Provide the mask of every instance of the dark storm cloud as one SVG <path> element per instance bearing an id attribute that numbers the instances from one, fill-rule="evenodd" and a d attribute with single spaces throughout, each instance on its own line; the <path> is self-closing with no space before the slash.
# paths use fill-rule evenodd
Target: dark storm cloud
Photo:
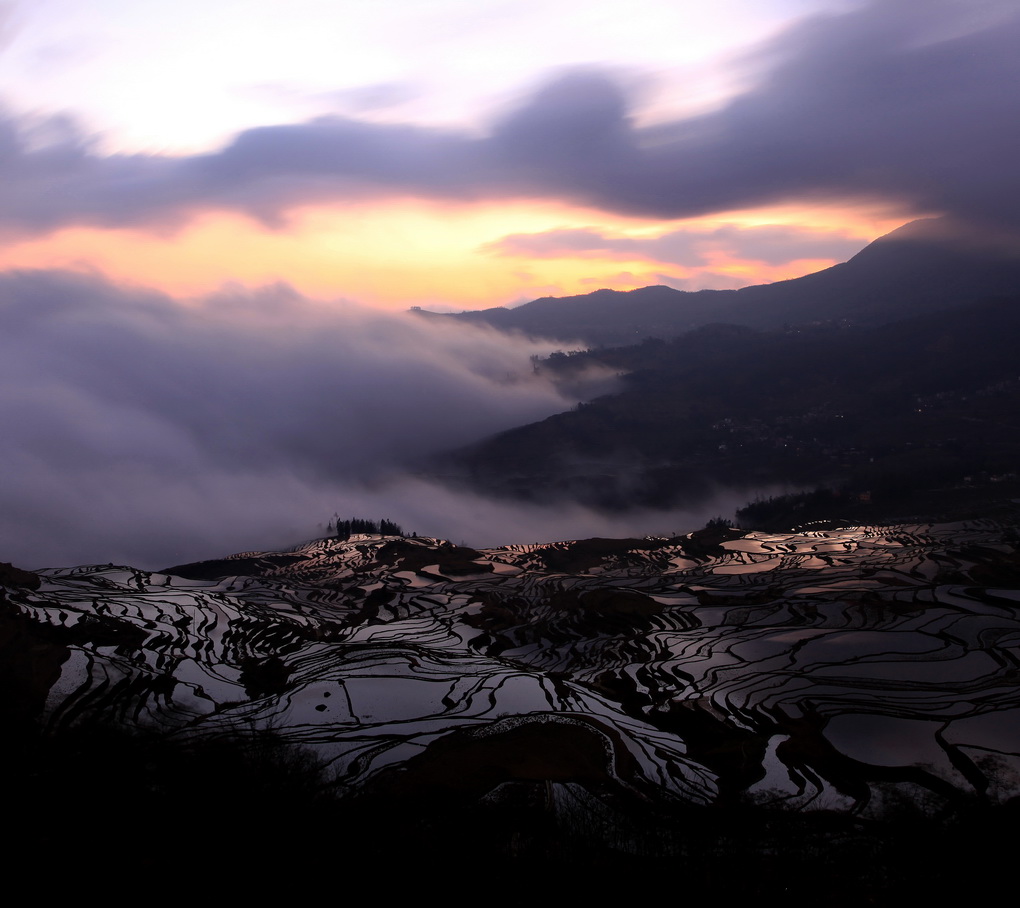
<path id="1" fill-rule="evenodd" d="M 552 230 L 536 233 L 510 235 L 483 246 L 483 250 L 499 255 L 541 258 L 585 257 L 629 259 L 642 258 L 694 267 L 703 265 L 708 261 L 709 253 L 721 251 L 732 257 L 777 265 L 804 258 L 829 258 L 844 260 L 859 250 L 861 241 L 850 239 L 840 233 L 769 225 L 745 228 L 730 226 L 700 232 L 674 231 L 655 238 L 609 237 L 593 228 Z"/>
<path id="2" fill-rule="evenodd" d="M 882 197 L 925 211 L 944 210 L 966 215 L 1014 218 L 1020 186 L 1016 163 L 1020 134 L 1016 85 L 1020 84 L 1020 11 L 1013 0 L 879 0 L 845 14 L 805 19 L 747 58 L 748 87 L 719 111 L 642 129 L 629 118 L 629 97 L 611 78 L 595 70 L 573 72 L 552 81 L 483 136 L 419 126 L 376 124 L 340 116 L 245 131 L 219 152 L 189 157 L 101 156 L 68 123 L 43 124 L 8 118 L 0 129 L 0 221 L 15 229 L 44 230 L 67 223 L 166 224 L 206 206 L 241 210 L 274 224 L 294 205 L 397 194 L 453 199 L 528 197 L 557 198 L 623 213 L 672 218 L 801 198 Z"/>

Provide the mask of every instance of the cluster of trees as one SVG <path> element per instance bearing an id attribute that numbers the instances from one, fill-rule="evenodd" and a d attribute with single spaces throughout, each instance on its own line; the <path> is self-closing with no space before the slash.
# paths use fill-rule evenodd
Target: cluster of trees
<path id="1" fill-rule="evenodd" d="M 813 519 L 837 517 L 838 505 L 846 504 L 846 499 L 829 487 L 819 487 L 812 491 L 800 492 L 755 499 L 736 511 L 736 516 L 741 527 L 771 531 L 784 531 Z"/>
<path id="2" fill-rule="evenodd" d="M 348 539 L 351 535 L 364 534 L 391 536 L 410 536 L 415 534 L 406 534 L 398 524 L 387 519 L 383 519 L 377 522 L 369 519 L 357 518 L 342 519 L 335 514 L 326 527 L 330 534 L 334 532 L 338 539 Z"/>

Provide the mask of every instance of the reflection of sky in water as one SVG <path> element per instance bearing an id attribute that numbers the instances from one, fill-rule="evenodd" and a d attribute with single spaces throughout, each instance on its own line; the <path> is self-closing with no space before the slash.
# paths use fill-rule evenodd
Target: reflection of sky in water
<path id="1" fill-rule="evenodd" d="M 753 663 L 772 658 L 778 655 L 789 652 L 794 646 L 826 632 L 814 629 L 802 629 L 785 631 L 781 633 L 735 643 L 729 647 L 729 651 L 736 657 L 748 663 Z"/>
<path id="2" fill-rule="evenodd" d="M 353 715 L 363 722 L 385 722 L 406 720 L 446 712 L 442 699 L 450 693 L 449 682 L 424 681 L 412 678 L 386 678 L 382 677 L 360 678 L 348 678 L 345 684 L 350 701 Z"/>
<path id="3" fill-rule="evenodd" d="M 965 743 L 995 751 L 1010 752 L 1020 754 L 1020 707 L 960 719 L 952 722 L 945 736 L 951 743 L 960 744 Z"/>
<path id="4" fill-rule="evenodd" d="M 946 642 L 921 633 L 891 631 L 860 631 L 824 633 L 801 650 L 800 657 L 804 662 L 815 661 L 823 663 L 835 660 L 842 661 L 862 659 L 891 660 L 906 655 L 915 655 L 923 653 L 937 654 L 946 650 Z"/>
<path id="5" fill-rule="evenodd" d="M 354 715 L 363 722 L 378 723 L 410 720 L 449 712 L 464 716 L 486 716 L 490 718 L 511 714 L 545 711 L 552 707 L 547 686 L 541 677 L 515 673 L 502 678 L 497 676 L 479 677 L 479 686 L 467 700 L 453 697 L 459 678 L 451 678 L 444 681 L 405 677 L 348 678 L 346 686 Z"/>
<path id="6" fill-rule="evenodd" d="M 760 573 L 774 570 L 780 567 L 782 563 L 780 559 L 771 558 L 766 560 L 756 561 L 751 561 L 744 563 L 730 563 L 718 566 L 714 568 L 713 573 L 718 574 L 741 574 Z"/>
<path id="7" fill-rule="evenodd" d="M 986 654 L 977 652 L 964 654 L 947 661 L 871 661 L 846 665 L 822 666 L 817 669 L 817 674 L 823 677 L 840 677 L 897 681 L 905 684 L 934 685 L 964 683 L 980 679 L 994 672 L 998 666 Z"/>
<path id="8" fill-rule="evenodd" d="M 942 726 L 941 722 L 867 714 L 848 714 L 834 717 L 825 728 L 825 737 L 841 752 L 851 758 L 867 763 L 885 766 L 923 766 L 933 768 L 943 777 L 957 776 L 946 753 L 937 743 L 935 735 Z"/>

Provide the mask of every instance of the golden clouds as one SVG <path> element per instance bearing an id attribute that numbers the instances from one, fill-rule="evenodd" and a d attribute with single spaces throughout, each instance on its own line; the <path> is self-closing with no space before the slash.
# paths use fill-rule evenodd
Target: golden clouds
<path id="1" fill-rule="evenodd" d="M 157 235 L 143 230 L 72 227 L 26 241 L 10 241 L 0 252 L 0 268 L 65 268 L 97 270 L 119 280 L 154 286 L 181 298 L 205 292 L 230 282 L 257 285 L 285 281 L 305 294 L 324 299 L 349 298 L 392 309 L 418 305 L 463 309 L 508 304 L 541 296 L 583 293 L 600 286 L 625 289 L 665 282 L 687 289 L 734 287 L 795 277 L 834 264 L 879 235 L 903 222 L 886 211 L 829 207 L 762 209 L 666 223 L 541 202 L 454 204 L 403 199 L 337 208 L 305 207 L 274 230 L 236 213 L 207 213 L 176 232 Z M 798 243 L 811 245 L 822 234 L 842 239 L 834 254 L 798 253 Z M 771 231 L 780 231 L 771 241 L 789 245 L 777 258 L 762 251 Z"/>

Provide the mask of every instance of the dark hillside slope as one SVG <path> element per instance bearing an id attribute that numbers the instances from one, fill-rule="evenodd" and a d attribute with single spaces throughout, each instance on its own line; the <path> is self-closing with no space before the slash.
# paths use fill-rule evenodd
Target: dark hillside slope
<path id="1" fill-rule="evenodd" d="M 461 313 L 450 317 L 476 324 L 485 324 L 504 330 L 595 345 L 624 345 L 634 343 L 645 337 L 671 337 L 717 319 L 712 314 L 723 310 L 727 296 L 733 292 L 708 290 L 690 293 L 663 286 L 652 286 L 626 292 L 603 289 L 579 296 L 541 298 L 512 309 L 502 307 Z"/>
<path id="2" fill-rule="evenodd" d="M 877 325 L 937 312 L 993 296 L 1014 294 L 1020 285 L 1020 247 L 985 246 L 969 238 L 964 228 L 956 227 L 944 219 L 916 220 L 873 242 L 847 262 L 794 280 L 736 290 L 725 320 L 762 327 L 845 319 L 856 323 Z"/>
<path id="3" fill-rule="evenodd" d="M 556 495 L 603 507 L 622 508 L 686 502 L 710 481 L 741 486 L 786 482 L 805 484 L 830 483 L 888 498 L 980 473 L 1009 474 L 1020 464 L 1020 375 L 1015 352 L 1020 335 L 1020 296 L 868 329 L 834 329 L 767 334 L 739 328 L 709 327 L 676 339 L 559 358 L 560 368 L 574 368 L 596 360 L 628 372 L 624 391 L 579 406 L 576 410 L 506 432 L 455 455 L 445 474 L 492 492 L 541 500 Z"/>

